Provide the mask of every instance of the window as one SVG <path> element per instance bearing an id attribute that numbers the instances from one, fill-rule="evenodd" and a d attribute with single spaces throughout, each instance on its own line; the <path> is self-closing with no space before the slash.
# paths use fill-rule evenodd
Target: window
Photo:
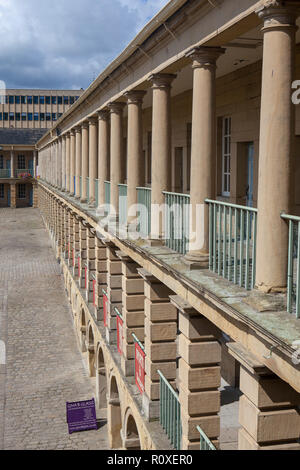
<path id="1" fill-rule="evenodd" d="M 9 113 L 9 119 L 10 121 L 14 121 L 15 115 L 14 117 L 14 113 Z"/>
<path id="2" fill-rule="evenodd" d="M 58 96 L 58 103 L 59 105 L 62 104 L 62 96 Z"/>
<path id="3" fill-rule="evenodd" d="M 79 96 L 76 96 L 75 98 L 76 102 L 79 98 Z"/>
<path id="4" fill-rule="evenodd" d="M 0 121 L 2 121 L 2 111 L 0 114 Z"/>
<path id="5" fill-rule="evenodd" d="M 64 104 L 67 105 L 69 104 L 69 97 L 65 96 L 64 97 Z"/>
<path id="6" fill-rule="evenodd" d="M 56 113 L 52 113 L 52 121 L 56 121 L 57 120 L 57 116 Z"/>
<path id="7" fill-rule="evenodd" d="M 70 104 L 72 105 L 74 103 L 75 99 L 73 96 L 70 96 Z"/>
<path id="8" fill-rule="evenodd" d="M 40 113 L 40 121 L 44 121 L 45 119 L 45 114 L 44 113 Z"/>
<path id="9" fill-rule="evenodd" d="M 28 113 L 28 121 L 32 121 L 33 119 L 33 114 L 32 113 Z"/>
<path id="10" fill-rule="evenodd" d="M 26 113 L 23 112 L 21 116 L 22 121 L 26 121 Z"/>
<path id="11" fill-rule="evenodd" d="M 40 104 L 45 104 L 45 97 L 44 96 L 40 96 L 39 99 Z"/>
<path id="12" fill-rule="evenodd" d="M 46 113 L 46 121 L 50 121 L 51 119 L 51 114 L 50 113 Z"/>
<path id="13" fill-rule="evenodd" d="M 39 119 L 39 114 L 38 113 L 34 113 L 34 121 L 38 121 Z"/>
<path id="14" fill-rule="evenodd" d="M 4 199 L 4 184 L 0 184 L 0 199 Z"/>
<path id="15" fill-rule="evenodd" d="M 24 184 L 20 184 L 16 186 L 18 186 L 18 199 L 25 199 L 26 197 L 26 185 Z"/>
<path id="16" fill-rule="evenodd" d="M 16 113 L 16 121 L 20 121 L 21 117 L 21 114 L 20 113 Z"/>
<path id="17" fill-rule="evenodd" d="M 10 95 L 9 98 L 9 104 L 14 104 L 14 96 Z"/>
<path id="18" fill-rule="evenodd" d="M 21 100 L 21 97 L 19 96 L 15 96 L 15 104 L 20 104 Z"/>
<path id="19" fill-rule="evenodd" d="M 26 104 L 27 103 L 27 99 L 26 98 L 28 97 L 24 96 L 21 96 L 21 104 Z"/>
<path id="20" fill-rule="evenodd" d="M 26 169 L 26 164 L 25 155 L 18 155 L 18 170 L 21 170 Z"/>
<path id="21" fill-rule="evenodd" d="M 62 115 L 62 113 L 58 113 L 58 120 Z"/>
<path id="22" fill-rule="evenodd" d="M 57 104 L 57 97 L 56 96 L 52 96 L 52 104 Z"/>
<path id="23" fill-rule="evenodd" d="M 51 104 L 51 97 L 50 96 L 46 96 L 46 104 Z"/>
<path id="24" fill-rule="evenodd" d="M 3 155 L 0 155 L 0 169 L 3 169 L 4 167 L 4 159 Z"/>
<path id="25" fill-rule="evenodd" d="M 34 96 L 33 99 L 34 104 L 37 104 L 35 105 L 39 104 L 39 96 Z"/>
<path id="26" fill-rule="evenodd" d="M 33 103 L 33 99 L 32 96 L 27 96 L 27 102 L 28 104 L 32 104 Z"/>
<path id="27" fill-rule="evenodd" d="M 230 196 L 230 187 L 231 165 L 231 117 L 227 117 L 223 119 L 223 127 L 222 134 L 223 132 L 222 141 L 222 196 Z"/>
<path id="28" fill-rule="evenodd" d="M 8 121 L 8 114 L 9 113 L 5 112 L 3 114 L 3 119 L 4 121 Z"/>

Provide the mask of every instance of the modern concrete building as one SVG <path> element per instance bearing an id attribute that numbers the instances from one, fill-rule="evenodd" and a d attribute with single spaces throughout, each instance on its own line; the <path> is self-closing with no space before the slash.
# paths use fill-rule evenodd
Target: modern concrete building
<path id="1" fill-rule="evenodd" d="M 110 444 L 112 448 L 135 449 L 210 449 L 299 450 L 300 426 L 300 274 L 299 162 L 300 108 L 293 103 L 293 81 L 300 77 L 300 0 L 171 0 L 39 141 L 39 206 L 62 268 L 82 351 L 94 380 L 98 407 L 107 409 Z"/>
<path id="2" fill-rule="evenodd" d="M 0 207 L 20 207 L 31 206 L 36 207 L 37 202 L 36 185 L 38 159 L 35 144 L 47 131 L 79 97 L 84 90 L 1 90 L 0 99 Z"/>

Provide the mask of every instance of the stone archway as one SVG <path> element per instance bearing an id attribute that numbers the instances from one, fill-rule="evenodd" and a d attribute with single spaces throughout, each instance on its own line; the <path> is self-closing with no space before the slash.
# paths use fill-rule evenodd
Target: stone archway
<path id="1" fill-rule="evenodd" d="M 94 334 L 93 329 L 91 324 L 89 324 L 88 329 L 88 365 L 90 377 L 94 377 L 96 376 L 96 372 L 95 359 L 96 359 L 95 354 L 95 347 Z"/>
<path id="2" fill-rule="evenodd" d="M 79 338 L 81 350 L 82 353 L 85 353 L 87 351 L 86 344 L 86 336 L 87 330 L 86 321 L 86 317 L 84 309 L 81 310 L 79 325 Z"/>
<path id="3" fill-rule="evenodd" d="M 106 372 L 105 361 L 103 351 L 99 343 L 96 360 L 97 365 L 96 380 L 96 397 L 97 407 L 100 409 L 107 409 L 107 377 Z"/>
<path id="4" fill-rule="evenodd" d="M 122 430 L 122 434 L 123 448 L 126 450 L 141 450 L 141 446 L 140 437 L 138 430 L 138 428 L 136 422 L 130 409 L 128 409 L 125 416 L 124 423 L 124 429 Z"/>
<path id="5" fill-rule="evenodd" d="M 120 401 L 119 391 L 116 379 L 113 375 L 110 381 L 109 393 L 108 412 L 108 436 L 109 440 L 110 448 L 114 449 L 118 449 L 122 448 L 121 431 L 122 427 L 121 406 Z"/>

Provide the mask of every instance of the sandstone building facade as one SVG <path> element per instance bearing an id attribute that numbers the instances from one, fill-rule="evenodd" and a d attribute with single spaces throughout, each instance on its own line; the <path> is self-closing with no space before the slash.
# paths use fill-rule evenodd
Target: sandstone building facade
<path id="1" fill-rule="evenodd" d="M 38 183 L 38 203 L 62 268 L 81 348 L 94 381 L 98 407 L 107 409 L 110 444 L 112 448 L 137 449 L 222 449 L 225 426 L 220 389 L 222 379 L 240 391 L 237 421 L 239 430 L 236 446 L 239 450 L 300 449 L 300 368 L 299 361 L 300 319 L 299 138 L 300 108 L 293 103 L 293 84 L 300 71 L 299 30 L 300 2 L 275 0 L 171 0 L 92 84 L 78 100 L 37 143 L 41 179 Z"/>

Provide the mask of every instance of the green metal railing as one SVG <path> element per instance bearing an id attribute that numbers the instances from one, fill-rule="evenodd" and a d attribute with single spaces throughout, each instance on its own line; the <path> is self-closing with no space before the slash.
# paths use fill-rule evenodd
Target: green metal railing
<path id="1" fill-rule="evenodd" d="M 10 178 L 10 173 L 11 175 L 10 169 L 0 169 L 0 178 Z"/>
<path id="2" fill-rule="evenodd" d="M 127 185 L 123 184 L 119 184 L 118 186 L 119 190 L 119 224 L 124 226 L 127 222 Z"/>
<path id="3" fill-rule="evenodd" d="M 90 194 L 90 186 L 89 182 L 90 184 L 89 179 L 91 178 L 87 177 L 86 180 L 86 190 L 87 198 L 87 202 L 89 202 Z"/>
<path id="4" fill-rule="evenodd" d="M 209 206 L 209 269 L 233 283 L 248 290 L 253 289 L 255 284 L 256 255 L 257 215 L 257 209 L 207 199 L 206 202 Z"/>
<path id="5" fill-rule="evenodd" d="M 137 190 L 137 201 L 141 208 L 139 212 L 139 222 L 138 231 L 142 237 L 148 237 L 151 231 L 151 195 L 152 193 L 150 188 L 138 187 Z"/>
<path id="6" fill-rule="evenodd" d="M 15 174 L 17 178 L 21 175 L 30 175 L 32 178 L 34 175 L 34 170 L 32 169 L 17 169 L 15 173 Z"/>
<path id="7" fill-rule="evenodd" d="M 160 378 L 160 423 L 166 433 L 172 444 L 176 450 L 180 450 L 181 448 L 182 429 L 181 422 L 181 408 L 179 400 L 179 395 L 175 391 L 163 374 L 158 369 L 158 373 Z"/>
<path id="8" fill-rule="evenodd" d="M 166 213 L 165 216 L 165 243 L 169 248 L 182 254 L 186 254 L 189 242 L 189 230 L 190 208 L 190 196 L 186 194 L 167 192 L 162 192 L 165 196 Z"/>
<path id="9" fill-rule="evenodd" d="M 296 314 L 296 318 L 300 318 L 300 217 L 284 214 L 283 213 L 281 217 L 289 222 L 289 237 L 288 260 L 288 269 L 287 292 L 287 311 L 292 314 Z"/>
<path id="10" fill-rule="evenodd" d="M 109 181 L 106 181 L 104 182 L 105 186 L 105 204 L 110 204 L 110 185 L 111 185 Z"/>
<path id="11" fill-rule="evenodd" d="M 97 179 L 95 179 L 95 195 L 96 207 L 98 207 L 99 203 L 99 180 Z"/>
<path id="12" fill-rule="evenodd" d="M 217 450 L 216 447 L 215 447 L 207 436 L 199 426 L 197 426 L 197 430 L 199 431 L 200 435 L 200 450 Z"/>

